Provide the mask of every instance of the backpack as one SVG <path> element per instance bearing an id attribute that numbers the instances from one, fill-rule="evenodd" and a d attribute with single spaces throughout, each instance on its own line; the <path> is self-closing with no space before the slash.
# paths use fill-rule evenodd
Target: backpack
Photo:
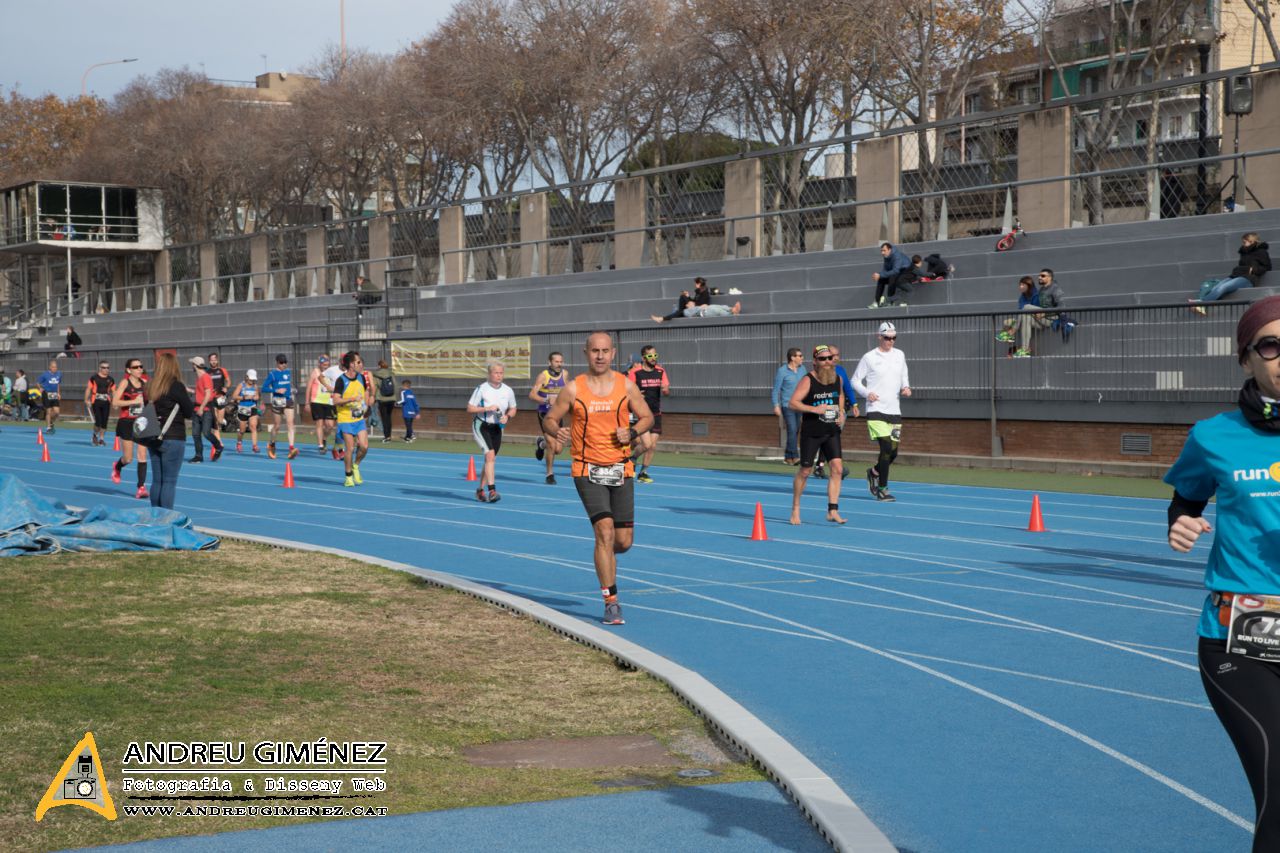
<path id="1" fill-rule="evenodd" d="M 394 376 L 386 376 L 379 379 L 378 394 L 383 397 L 389 397 L 394 396 L 395 392 Z"/>

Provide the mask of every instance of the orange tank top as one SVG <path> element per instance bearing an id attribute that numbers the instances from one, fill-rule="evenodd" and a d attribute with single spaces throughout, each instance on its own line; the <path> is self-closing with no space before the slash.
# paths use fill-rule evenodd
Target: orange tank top
<path id="1" fill-rule="evenodd" d="M 626 379 L 623 374 L 612 371 L 613 385 L 607 396 L 598 396 L 589 389 L 586 373 L 574 379 L 576 394 L 573 409 L 573 421 L 571 430 L 572 462 L 571 474 L 575 477 L 587 476 L 587 465 L 611 465 L 625 461 L 625 476 L 632 477 L 634 472 L 630 456 L 630 446 L 619 444 L 616 434 L 617 428 L 630 426 L 630 406 L 626 391 Z"/>

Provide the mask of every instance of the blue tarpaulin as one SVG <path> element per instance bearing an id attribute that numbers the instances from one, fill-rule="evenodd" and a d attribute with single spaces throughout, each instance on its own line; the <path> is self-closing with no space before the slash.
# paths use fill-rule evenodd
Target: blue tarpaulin
<path id="1" fill-rule="evenodd" d="M 59 501 L 44 498 L 12 474 L 0 474 L 0 556 L 43 555 L 66 551 L 102 552 L 113 551 L 201 550 L 218 547 L 218 538 L 194 531 L 190 518 L 176 511 L 148 506 L 136 509 L 116 509 L 98 505 L 83 511 L 71 510 Z"/>

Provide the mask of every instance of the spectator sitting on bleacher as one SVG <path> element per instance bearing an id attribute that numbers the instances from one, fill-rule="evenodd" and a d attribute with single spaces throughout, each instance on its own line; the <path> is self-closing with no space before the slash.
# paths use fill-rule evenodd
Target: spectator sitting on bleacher
<path id="1" fill-rule="evenodd" d="M 738 302 L 731 307 L 711 304 L 712 291 L 708 287 L 706 279 L 698 276 L 695 280 L 695 288 L 693 296 L 693 305 L 685 308 L 683 314 L 687 317 L 720 317 L 740 314 L 742 303 Z"/>
<path id="2" fill-rule="evenodd" d="M 1255 231 L 1242 235 L 1239 251 L 1240 261 L 1231 271 L 1229 277 L 1222 279 L 1207 279 L 1201 286 L 1197 298 L 1189 300 L 1193 311 L 1203 316 L 1207 313 L 1201 303 L 1216 301 L 1245 286 L 1257 286 L 1260 278 L 1272 268 L 1268 243 L 1260 241 L 1259 236 Z"/>
<path id="3" fill-rule="evenodd" d="M 651 315 L 651 319 L 655 322 L 660 323 L 679 318 L 685 316 L 685 310 L 694 304 L 694 300 L 688 290 L 682 290 L 677 300 L 676 310 L 671 313 L 664 316 Z"/>
<path id="4" fill-rule="evenodd" d="M 367 281 L 363 275 L 357 275 L 355 282 L 355 291 L 352 296 L 360 306 L 374 305 L 380 302 L 382 298 L 382 294 L 372 282 Z"/>
<path id="5" fill-rule="evenodd" d="M 1009 354 L 1013 357 L 1026 357 L 1030 355 L 1030 342 L 1032 331 L 1037 327 L 1036 322 L 1042 315 L 1035 313 L 1039 309 L 1038 294 L 1035 283 L 1030 276 L 1023 276 L 1019 281 L 1019 294 L 1018 301 L 1019 315 L 1007 318 L 1004 322 L 1002 330 L 996 335 L 996 341 L 1004 343 L 1014 343 L 1016 334 L 1017 347 Z"/>
<path id="6" fill-rule="evenodd" d="M 925 271 L 921 281 L 936 281 L 946 279 L 955 272 L 954 266 L 945 261 L 939 254 L 935 253 L 923 257 Z"/>
<path id="7" fill-rule="evenodd" d="M 872 308 L 883 307 L 886 303 L 886 290 L 897 281 L 898 276 L 908 270 L 911 266 L 911 260 L 903 253 L 887 241 L 881 244 L 881 252 L 883 259 L 882 270 L 873 274 L 872 278 L 876 286 L 874 301 L 867 307 Z"/>

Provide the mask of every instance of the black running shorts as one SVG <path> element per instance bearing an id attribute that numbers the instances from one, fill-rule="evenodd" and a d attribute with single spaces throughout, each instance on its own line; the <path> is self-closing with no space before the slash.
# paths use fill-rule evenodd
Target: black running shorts
<path id="1" fill-rule="evenodd" d="M 621 486 L 607 486 L 591 482 L 588 477 L 574 477 L 573 481 L 592 524 L 604 518 L 611 518 L 615 528 L 630 528 L 634 526 L 634 479 L 630 477 L 625 478 Z"/>
<path id="2" fill-rule="evenodd" d="M 329 420 L 336 420 L 336 411 L 333 405 L 314 402 L 309 404 L 312 421 Z"/>

